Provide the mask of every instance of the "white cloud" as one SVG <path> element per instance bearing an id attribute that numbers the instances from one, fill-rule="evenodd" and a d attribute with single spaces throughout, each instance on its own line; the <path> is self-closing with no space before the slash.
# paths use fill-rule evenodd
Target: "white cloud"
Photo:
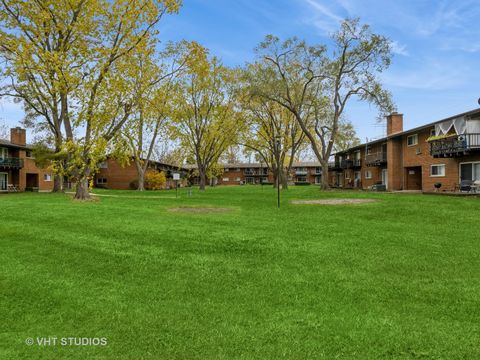
<path id="1" fill-rule="evenodd" d="M 316 0 L 305 0 L 305 2 L 309 7 L 309 11 L 310 17 L 305 21 L 313 25 L 317 28 L 323 33 L 330 33 L 334 31 L 338 28 L 339 23 L 344 19 L 328 7 Z M 311 10 L 314 10 L 313 14 Z"/>
<path id="2" fill-rule="evenodd" d="M 390 43 L 391 49 L 394 54 L 396 54 L 404 56 L 409 56 L 409 52 L 407 50 L 407 46 L 396 41 L 391 41 Z"/>

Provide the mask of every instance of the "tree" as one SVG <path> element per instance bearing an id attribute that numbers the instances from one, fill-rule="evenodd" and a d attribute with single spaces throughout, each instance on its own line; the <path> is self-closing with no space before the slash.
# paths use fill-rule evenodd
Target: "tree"
<path id="1" fill-rule="evenodd" d="M 281 43 L 278 38 L 268 35 L 256 50 L 261 62 L 267 64 L 267 70 L 261 78 L 257 79 L 255 89 L 257 95 L 276 102 L 290 111 L 295 117 L 311 145 L 316 157 L 323 167 L 322 188 L 328 188 L 328 162 L 341 129 L 340 123 L 349 100 L 354 97 L 376 105 L 382 115 L 394 109 L 389 92 L 384 90 L 379 79 L 379 74 L 389 66 L 391 59 L 390 41 L 383 36 L 372 33 L 368 25 L 360 25 L 359 19 L 347 20 L 341 24 L 340 30 L 332 35 L 333 49 L 329 52 L 327 46 L 322 45 L 310 46 L 294 37 Z"/>
<path id="2" fill-rule="evenodd" d="M 245 147 L 253 150 L 259 155 L 262 162 L 264 162 L 274 175 L 274 187 L 280 184 L 284 189 L 288 188 L 288 176 L 298 152 L 305 144 L 306 137 L 292 113 L 284 107 L 273 101 L 253 95 L 245 98 L 244 105 L 244 113 L 247 120 L 249 129 L 245 134 L 243 143 Z M 247 78 L 256 78 L 256 70 L 263 71 L 257 66 L 251 66 Z M 280 179 L 276 178 L 280 172 Z"/>
<path id="3" fill-rule="evenodd" d="M 340 121 L 339 124 L 339 132 L 338 130 L 336 141 L 335 140 L 333 151 L 336 152 L 343 151 L 356 146 L 360 145 L 361 142 L 359 138 L 357 137 L 356 132 L 351 122 L 345 121 Z"/>
<path id="4" fill-rule="evenodd" d="M 134 1 L 74 0 L 67 2 L 52 0 L 35 1 L 13 0 L 0 0 L 0 53 L 5 63 L 2 75 L 11 80 L 1 95 L 13 96 L 23 102 L 28 120 L 32 126 L 42 131 L 49 131 L 54 135 L 56 151 L 64 150 L 68 155 L 68 160 L 62 172 L 77 182 L 76 199 L 89 199 L 88 183 L 102 154 L 126 122 L 132 110 L 132 99 L 127 96 L 126 82 L 123 78 L 136 66 L 130 60 L 137 52 L 146 50 L 146 44 L 156 32 L 154 28 L 165 13 L 173 13 L 179 10 L 180 2 L 176 0 L 142 0 Z"/>
<path id="5" fill-rule="evenodd" d="M 162 130 L 166 129 L 167 122 L 172 113 L 172 100 L 175 96 L 176 87 L 175 82 L 176 77 L 180 75 L 189 53 L 196 45 L 185 42 L 177 44 L 169 44 L 163 52 L 157 55 L 154 51 L 139 53 L 134 60 L 137 64 L 137 71 L 134 72 L 129 80 L 134 102 L 134 111 L 123 130 L 122 134 L 132 154 L 138 175 L 138 190 L 142 192 L 145 188 L 144 184 L 145 174 L 154 153 L 156 144 Z"/>
<path id="6" fill-rule="evenodd" d="M 198 174 L 200 178 L 200 189 L 205 190 L 207 174 L 211 167 L 218 162 L 221 155 L 231 144 L 235 144 L 237 137 L 242 125 L 238 118 L 238 114 L 235 108 L 235 86 L 236 73 L 222 65 L 216 57 L 208 57 L 208 50 L 204 49 L 189 57 L 185 70 L 185 75 L 179 80 L 179 90 L 175 105 L 174 121 L 171 128 L 172 132 L 187 152 L 189 156 L 193 157 L 198 169 Z"/>
<path id="7" fill-rule="evenodd" d="M 222 155 L 220 160 L 224 163 L 232 164 L 239 163 L 240 161 L 241 147 L 237 144 L 233 144 L 229 146 L 228 146 L 224 153 Z"/>
<path id="8" fill-rule="evenodd" d="M 224 168 L 221 164 L 217 163 L 211 165 L 208 169 L 206 173 L 206 177 L 209 181 L 210 182 L 210 186 L 216 186 L 218 177 L 222 176 L 224 172 Z"/>
<path id="9" fill-rule="evenodd" d="M 22 102 L 25 110 L 24 125 L 40 132 L 47 131 L 53 135 L 53 144 L 57 152 L 61 151 L 64 138 L 61 127 L 71 128 L 68 104 L 68 95 L 77 86 L 82 76 L 83 53 L 88 50 L 80 34 L 85 33 L 90 29 L 95 29 L 92 23 L 92 16 L 85 16 L 90 11 L 86 0 L 71 2 L 67 7 L 65 3 L 52 1 L 40 1 L 0 0 L 0 55 L 3 61 L 2 76 L 7 82 L 2 88 L 0 96 L 11 96 L 17 102 Z M 62 185 L 56 176 L 54 191 L 60 190 Z"/>

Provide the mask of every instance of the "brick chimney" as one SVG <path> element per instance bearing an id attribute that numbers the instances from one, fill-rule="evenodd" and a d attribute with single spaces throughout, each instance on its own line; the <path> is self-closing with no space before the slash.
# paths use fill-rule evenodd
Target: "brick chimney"
<path id="1" fill-rule="evenodd" d="M 19 127 L 15 127 L 17 128 L 12 128 L 10 131 L 10 140 L 12 144 L 24 146 L 26 145 L 26 130 Z"/>
<path id="2" fill-rule="evenodd" d="M 402 132 L 403 130 L 403 114 L 400 114 L 396 112 L 394 112 L 387 116 L 387 136 Z"/>

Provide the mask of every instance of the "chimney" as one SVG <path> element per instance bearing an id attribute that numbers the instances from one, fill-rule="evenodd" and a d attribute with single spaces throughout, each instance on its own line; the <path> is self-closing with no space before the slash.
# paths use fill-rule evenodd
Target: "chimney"
<path id="1" fill-rule="evenodd" d="M 26 145 L 26 130 L 19 127 L 15 127 L 17 128 L 12 128 L 10 131 L 10 140 L 12 144 L 24 146 Z"/>
<path id="2" fill-rule="evenodd" d="M 396 112 L 394 112 L 387 116 L 387 136 L 389 136 L 398 133 L 403 132 L 403 114 L 400 114 Z"/>

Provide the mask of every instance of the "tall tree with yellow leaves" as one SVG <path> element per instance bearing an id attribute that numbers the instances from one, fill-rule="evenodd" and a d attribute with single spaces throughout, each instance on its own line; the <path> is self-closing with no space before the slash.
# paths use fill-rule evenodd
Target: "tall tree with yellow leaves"
<path id="1" fill-rule="evenodd" d="M 239 114 L 236 108 L 236 81 L 238 74 L 234 71 L 223 66 L 217 58 L 208 56 L 208 50 L 199 48 L 195 53 L 190 56 L 186 66 L 185 74 L 179 83 L 178 97 L 176 101 L 172 133 L 195 160 L 200 180 L 200 189 L 204 190 L 209 172 L 218 162 L 219 158 L 229 146 L 236 143 L 239 133 L 245 125 L 239 118 Z"/>
<path id="2" fill-rule="evenodd" d="M 130 59 L 138 53 L 155 44 L 156 26 L 165 13 L 177 13 L 181 5 L 180 0 L 139 0 L 133 1 L 111 0 L 73 0 L 69 1 L 47 0 L 38 1 L 16 0 L 0 0 L 0 56 L 4 63 L 1 74 L 10 81 L 2 90 L 1 95 L 14 97 L 23 102 L 28 119 L 35 128 L 48 131 L 53 135 L 56 152 L 65 152 L 66 166 L 57 167 L 58 174 L 66 174 L 76 182 L 76 199 L 89 199 L 88 182 L 96 169 L 96 164 L 129 117 L 133 106 L 124 76 L 136 66 Z"/>

